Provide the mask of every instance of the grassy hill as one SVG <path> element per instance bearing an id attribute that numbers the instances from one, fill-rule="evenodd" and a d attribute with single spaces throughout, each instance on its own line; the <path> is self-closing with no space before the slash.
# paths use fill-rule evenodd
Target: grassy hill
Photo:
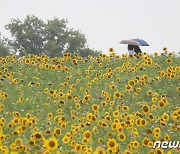
<path id="1" fill-rule="evenodd" d="M 180 108 L 179 97 L 180 87 L 179 83 L 180 63 L 180 57 L 166 51 L 160 55 L 156 53 L 151 56 L 145 53 L 138 58 L 125 55 L 116 55 L 112 49 L 110 55 L 101 54 L 97 57 L 82 58 L 77 55 L 71 55 L 67 53 L 61 58 L 50 58 L 45 55 L 40 56 L 30 55 L 18 59 L 14 56 L 0 57 L 0 145 L 1 153 L 15 152 L 22 153 L 96 153 L 102 154 L 105 153 L 130 153 L 134 154 L 139 153 L 178 153 L 178 149 L 152 149 L 153 142 L 167 140 L 178 141 L 180 138 Z"/>

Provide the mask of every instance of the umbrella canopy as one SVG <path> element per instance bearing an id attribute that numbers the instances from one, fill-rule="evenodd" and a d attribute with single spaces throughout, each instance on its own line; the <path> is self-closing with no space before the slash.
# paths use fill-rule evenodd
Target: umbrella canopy
<path id="1" fill-rule="evenodd" d="M 135 41 L 140 43 L 141 46 L 149 46 L 149 44 L 144 40 L 140 39 L 136 38 L 138 39 L 133 39 L 131 40 L 135 40 Z"/>
<path id="2" fill-rule="evenodd" d="M 123 40 L 119 43 L 122 44 L 135 45 L 141 46 L 139 45 L 141 45 L 140 42 L 137 41 L 132 39 L 128 39 L 130 40 Z"/>

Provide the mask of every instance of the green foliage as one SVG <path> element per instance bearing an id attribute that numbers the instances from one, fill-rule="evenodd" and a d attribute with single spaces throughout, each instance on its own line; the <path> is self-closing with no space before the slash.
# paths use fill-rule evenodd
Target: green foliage
<path id="1" fill-rule="evenodd" d="M 14 39 L 10 41 L 10 45 L 13 47 L 16 52 L 20 52 L 20 55 L 23 55 L 22 50 L 26 50 L 27 53 L 38 54 L 38 55 L 42 54 L 43 50 L 44 43 L 45 39 L 44 37 L 45 33 L 44 28 L 45 30 L 45 25 L 43 21 L 34 16 L 27 16 L 25 20 L 23 21 L 22 22 L 19 18 L 15 19 L 12 19 L 10 24 L 9 24 L 4 27 L 8 30 L 10 30 L 11 34 Z"/>
<path id="2" fill-rule="evenodd" d="M 88 55 L 90 55 L 96 57 L 101 53 L 100 51 L 89 49 L 91 48 L 85 48 L 84 50 L 80 50 L 79 53 L 80 56 L 83 57 L 88 57 Z"/>
<path id="3" fill-rule="evenodd" d="M 61 56 L 64 51 L 69 51 L 67 52 L 73 53 L 79 51 L 85 51 L 89 50 L 86 46 L 86 39 L 84 34 L 77 30 L 67 28 L 67 20 L 63 19 L 61 20 L 57 18 L 55 18 L 52 20 L 47 20 L 47 22 L 43 22 L 42 20 L 35 16 L 31 16 L 29 15 L 23 20 L 25 21 L 21 21 L 18 17 L 17 19 L 12 19 L 10 23 L 5 26 L 6 29 L 10 31 L 11 34 L 14 39 L 9 41 L 10 46 L 12 46 L 15 52 L 20 52 L 20 56 L 24 55 L 26 53 L 27 54 L 34 54 L 38 55 L 45 54 L 51 56 L 49 57 Z M 94 54 L 92 49 L 90 53 Z M 25 53 L 24 52 L 21 51 L 25 51 Z"/>
<path id="4" fill-rule="evenodd" d="M 52 20 L 48 20 L 47 24 L 46 25 L 46 42 L 44 48 L 45 53 L 50 56 L 52 57 L 57 56 L 61 56 L 63 51 L 64 51 L 66 43 L 66 40 L 68 36 L 68 29 L 66 23 L 67 25 L 67 21 L 63 19 L 61 20 L 55 18 Z"/>
<path id="5" fill-rule="evenodd" d="M 5 44 L 1 38 L 0 39 L 0 57 L 7 57 L 5 56 L 9 55 L 9 50 L 7 46 Z"/>

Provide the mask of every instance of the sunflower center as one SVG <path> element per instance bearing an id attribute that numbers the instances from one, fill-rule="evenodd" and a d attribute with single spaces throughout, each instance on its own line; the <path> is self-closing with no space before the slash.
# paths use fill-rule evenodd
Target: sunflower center
<path id="1" fill-rule="evenodd" d="M 144 140 L 144 144 L 147 145 L 148 145 L 149 140 Z"/>
<path id="2" fill-rule="evenodd" d="M 109 144 L 110 147 L 114 147 L 115 145 L 115 144 L 112 140 Z"/>
<path id="3" fill-rule="evenodd" d="M 147 106 L 146 106 L 143 108 L 144 112 L 148 112 L 149 111 Z"/>
<path id="4" fill-rule="evenodd" d="M 98 109 L 97 106 L 94 106 L 94 110 L 97 110 Z"/>
<path id="5" fill-rule="evenodd" d="M 35 134 L 36 139 L 37 138 L 41 138 L 42 137 L 41 134 Z"/>
<path id="6" fill-rule="evenodd" d="M 56 130 L 56 134 L 60 134 L 60 130 Z"/>
<path id="7" fill-rule="evenodd" d="M 120 139 L 124 139 L 124 135 L 121 134 L 120 137 Z"/>
<path id="8" fill-rule="evenodd" d="M 90 138 L 90 133 L 86 133 L 85 137 L 86 135 L 86 138 Z"/>
<path id="9" fill-rule="evenodd" d="M 142 124 L 144 125 L 145 124 L 145 120 L 142 120 Z"/>
<path id="10" fill-rule="evenodd" d="M 55 146 L 55 142 L 54 141 L 50 141 L 49 144 L 50 147 L 54 147 Z"/>
<path id="11" fill-rule="evenodd" d="M 120 96 L 119 93 L 116 93 L 116 97 L 119 97 Z"/>
<path id="12" fill-rule="evenodd" d="M 77 146 L 76 149 L 78 152 L 80 150 L 80 146 Z"/>

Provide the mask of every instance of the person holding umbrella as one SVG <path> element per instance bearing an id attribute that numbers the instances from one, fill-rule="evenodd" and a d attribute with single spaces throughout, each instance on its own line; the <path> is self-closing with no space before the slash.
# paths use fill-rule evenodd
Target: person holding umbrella
<path id="1" fill-rule="evenodd" d="M 120 41 L 120 44 L 128 44 L 128 49 L 129 55 L 133 55 L 134 53 L 139 54 L 137 53 L 142 53 L 141 48 L 140 50 L 139 46 L 149 46 L 149 44 L 144 40 L 138 38 L 136 39 L 132 39 L 124 40 Z"/>

